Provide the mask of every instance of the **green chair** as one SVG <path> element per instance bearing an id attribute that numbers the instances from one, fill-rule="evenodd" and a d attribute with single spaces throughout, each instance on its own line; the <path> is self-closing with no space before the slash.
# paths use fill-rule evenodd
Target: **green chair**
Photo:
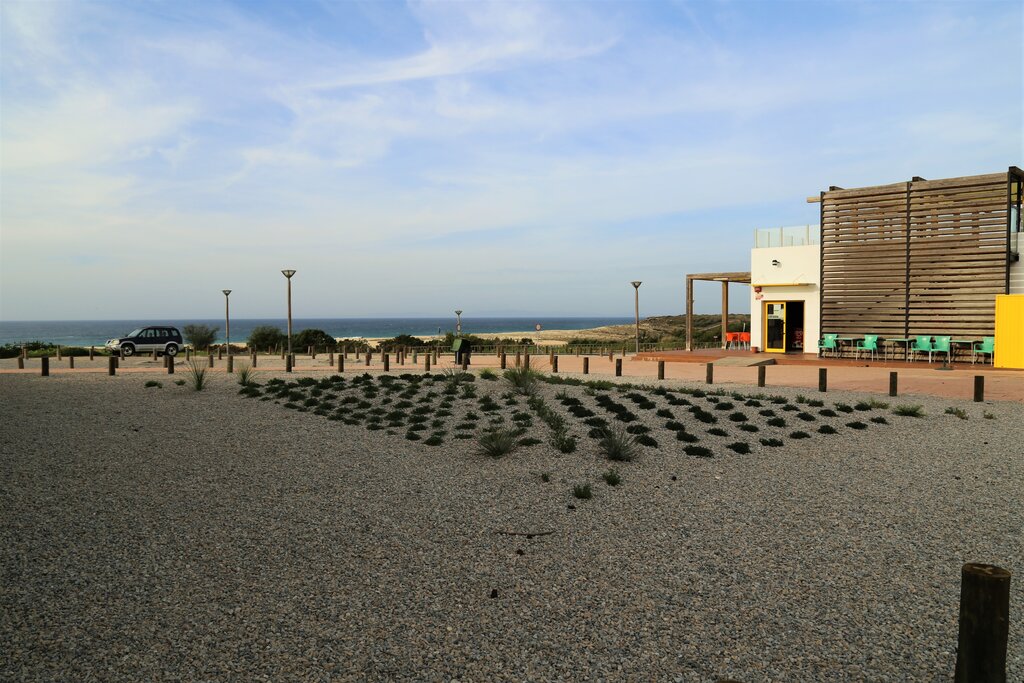
<path id="1" fill-rule="evenodd" d="M 837 340 L 838 334 L 825 334 L 818 344 L 819 348 L 819 356 L 823 356 L 825 352 L 830 351 L 834 354 L 838 354 L 838 345 Z"/>
<path id="2" fill-rule="evenodd" d="M 947 363 L 951 358 L 951 336 L 935 336 L 931 352 L 929 355 L 929 362 L 931 362 L 931 355 L 934 353 L 945 353 Z"/>
<path id="3" fill-rule="evenodd" d="M 994 337 L 984 337 L 981 342 L 975 342 L 972 346 L 972 364 L 974 364 L 979 354 L 988 354 L 990 358 L 990 361 L 994 360 Z"/>
<path id="4" fill-rule="evenodd" d="M 878 345 L 879 335 L 865 335 L 863 340 L 857 341 L 855 346 L 856 356 L 859 359 L 861 351 L 869 351 L 872 359 L 874 359 L 878 349 Z"/>
<path id="5" fill-rule="evenodd" d="M 932 349 L 931 336 L 919 335 L 915 337 L 914 343 L 909 349 L 913 354 L 912 359 L 916 360 L 917 354 L 920 353 L 929 353 L 929 362 L 931 362 L 931 355 Z"/>

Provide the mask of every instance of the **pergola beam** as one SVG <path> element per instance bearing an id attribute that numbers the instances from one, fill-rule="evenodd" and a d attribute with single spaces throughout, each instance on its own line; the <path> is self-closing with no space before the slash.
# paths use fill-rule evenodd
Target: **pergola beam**
<path id="1" fill-rule="evenodd" d="M 722 282 L 722 347 L 725 348 L 726 342 L 726 334 L 728 322 L 728 286 L 730 282 L 751 284 L 751 272 L 721 272 L 719 273 L 710 273 L 690 274 L 686 275 L 686 351 L 692 351 L 693 323 L 693 280 Z"/>

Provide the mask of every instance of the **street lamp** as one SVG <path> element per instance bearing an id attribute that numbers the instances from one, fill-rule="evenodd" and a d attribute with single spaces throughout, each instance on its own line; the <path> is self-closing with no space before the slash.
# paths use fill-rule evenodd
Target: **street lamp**
<path id="1" fill-rule="evenodd" d="M 222 291 L 225 296 L 225 309 L 226 331 L 226 343 L 229 355 L 231 354 L 230 341 L 230 328 L 229 305 L 229 296 L 232 290 L 226 289 Z"/>
<path id="2" fill-rule="evenodd" d="M 280 271 L 288 279 L 287 292 L 287 298 L 288 312 L 287 325 L 288 357 L 291 358 L 292 352 L 292 315 L 291 292 L 291 278 L 297 271 L 290 269 Z"/>
<path id="3" fill-rule="evenodd" d="M 640 339 L 639 316 L 639 296 L 638 292 L 642 282 L 640 281 L 632 281 L 631 283 L 635 290 L 635 320 L 636 328 L 635 326 L 636 349 L 636 353 L 640 353 Z"/>
<path id="4" fill-rule="evenodd" d="M 456 332 L 457 336 L 461 336 L 461 332 L 462 328 L 461 323 L 461 318 L 462 310 L 455 310 L 457 317 L 457 321 Z"/>

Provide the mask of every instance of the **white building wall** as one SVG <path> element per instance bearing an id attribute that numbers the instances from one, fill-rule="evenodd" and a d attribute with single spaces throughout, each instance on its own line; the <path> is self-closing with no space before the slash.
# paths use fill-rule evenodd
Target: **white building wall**
<path id="1" fill-rule="evenodd" d="M 806 353 L 816 353 L 820 331 L 820 244 L 784 247 L 756 248 L 751 250 L 751 326 L 752 334 L 751 345 L 764 350 L 762 306 L 763 301 L 804 301 L 804 349 Z M 779 265 L 773 265 L 772 261 L 778 261 Z M 759 285 L 762 292 L 755 291 Z"/>
<path id="2" fill-rule="evenodd" d="M 1010 273 L 1009 294 L 1024 294 L 1024 259 L 1011 263 L 1010 268 Z"/>

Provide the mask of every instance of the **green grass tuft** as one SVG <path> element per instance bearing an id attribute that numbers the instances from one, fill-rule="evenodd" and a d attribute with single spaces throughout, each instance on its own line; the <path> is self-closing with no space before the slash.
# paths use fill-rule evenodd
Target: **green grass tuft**
<path id="1" fill-rule="evenodd" d="M 924 414 L 922 405 L 898 405 L 893 409 L 892 413 L 899 416 L 919 418 L 923 416 Z"/>

